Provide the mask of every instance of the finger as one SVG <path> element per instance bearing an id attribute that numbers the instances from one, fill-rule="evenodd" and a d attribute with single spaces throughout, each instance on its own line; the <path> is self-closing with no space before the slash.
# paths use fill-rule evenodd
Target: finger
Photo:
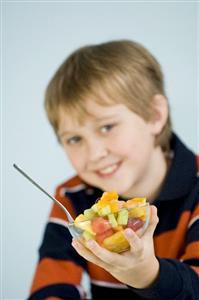
<path id="1" fill-rule="evenodd" d="M 150 219 L 149 224 L 147 228 L 147 229 L 143 235 L 143 237 L 147 235 L 148 236 L 152 237 L 154 233 L 156 227 L 159 221 L 159 219 L 157 215 L 157 208 L 153 205 L 151 205 L 150 208 Z"/>
<path id="2" fill-rule="evenodd" d="M 132 229 L 128 228 L 124 230 L 124 233 L 125 237 L 129 243 L 130 247 L 130 251 L 135 255 L 140 255 L 142 253 L 143 249 L 143 245 L 142 241 L 138 236 Z"/>
<path id="3" fill-rule="evenodd" d="M 86 259 L 86 260 L 91 262 L 107 270 L 108 269 L 105 263 L 103 262 L 97 257 L 87 248 L 86 248 L 82 242 L 83 241 L 76 240 L 78 239 L 73 239 L 72 241 L 72 245 L 78 253 L 80 255 Z"/>
<path id="4" fill-rule="evenodd" d="M 118 254 L 110 251 L 102 247 L 94 240 L 91 240 L 87 241 L 86 245 L 90 251 L 92 251 L 95 255 L 97 257 L 101 260 L 107 264 L 111 267 L 117 264 L 118 266 L 120 263 L 124 263 L 122 261 L 121 255 Z"/>

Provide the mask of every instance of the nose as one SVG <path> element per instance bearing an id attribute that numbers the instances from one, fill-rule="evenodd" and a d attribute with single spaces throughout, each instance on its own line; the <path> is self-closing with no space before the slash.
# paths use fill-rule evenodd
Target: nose
<path id="1" fill-rule="evenodd" d="M 100 140 L 102 139 L 93 138 L 93 139 L 88 141 L 87 144 L 87 150 L 88 160 L 92 162 L 98 161 L 103 158 L 107 156 L 108 152 L 108 150 L 104 141 Z"/>

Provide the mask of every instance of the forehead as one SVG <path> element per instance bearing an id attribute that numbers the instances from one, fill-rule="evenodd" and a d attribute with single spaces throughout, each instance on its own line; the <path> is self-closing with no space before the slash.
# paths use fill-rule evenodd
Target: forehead
<path id="1" fill-rule="evenodd" d="M 71 110 L 72 109 L 68 110 L 64 108 L 60 108 L 59 113 L 59 134 L 63 129 L 68 130 L 73 130 L 82 126 L 88 123 L 97 122 L 103 121 L 119 117 L 126 113 L 129 109 L 123 104 L 117 104 L 101 105 L 93 101 L 86 100 L 83 111 L 75 109 Z"/>

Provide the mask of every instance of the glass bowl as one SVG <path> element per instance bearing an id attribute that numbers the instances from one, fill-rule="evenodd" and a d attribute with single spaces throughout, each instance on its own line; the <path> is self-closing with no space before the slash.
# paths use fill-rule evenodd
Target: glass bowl
<path id="1" fill-rule="evenodd" d="M 129 244 L 124 235 L 123 232 L 126 228 L 131 228 L 140 238 L 147 228 L 149 223 L 150 215 L 150 206 L 148 202 L 144 204 L 133 205 L 132 207 L 120 209 L 116 214 L 111 213 L 109 214 L 100 216 L 98 215 L 86 220 L 78 222 L 69 223 L 69 230 L 73 237 L 82 237 L 84 242 L 85 241 L 92 239 L 96 240 L 100 245 L 110 251 L 120 253 L 129 249 Z"/>

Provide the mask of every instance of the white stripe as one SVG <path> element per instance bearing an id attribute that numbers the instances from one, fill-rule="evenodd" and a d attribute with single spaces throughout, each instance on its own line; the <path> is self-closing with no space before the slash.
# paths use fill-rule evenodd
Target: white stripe
<path id="1" fill-rule="evenodd" d="M 61 188 L 60 192 L 61 196 L 64 196 L 65 195 L 65 191 L 66 192 L 72 193 L 80 191 L 86 188 L 86 185 L 84 184 L 79 184 L 79 185 L 72 187 L 67 187 Z"/>
<path id="2" fill-rule="evenodd" d="M 68 225 L 67 221 L 61 220 L 63 219 L 57 218 L 51 217 L 50 219 L 49 217 L 49 222 L 52 223 L 58 224 L 63 226 L 67 228 L 68 228 L 67 223 Z"/>
<path id="3" fill-rule="evenodd" d="M 108 287 L 113 288 L 129 289 L 128 288 L 126 285 L 117 283 L 111 283 L 106 281 L 96 280 L 91 280 L 91 283 L 95 284 L 95 285 Z"/>
<path id="4" fill-rule="evenodd" d="M 188 228 L 190 228 L 193 224 L 194 223 L 198 220 L 199 220 L 199 216 L 194 216 L 196 217 L 192 218 L 188 225 Z"/>
<path id="5" fill-rule="evenodd" d="M 90 278 L 87 272 L 85 270 L 82 275 L 80 286 L 83 288 L 85 294 L 84 295 L 85 299 L 92 299 L 91 294 Z M 83 296 L 82 299 L 84 299 Z"/>
<path id="6" fill-rule="evenodd" d="M 83 274 L 82 278 L 81 283 L 80 285 L 76 285 L 76 287 L 78 290 L 80 294 L 82 300 L 83 299 L 90 299 L 90 298 L 85 298 L 85 296 L 88 297 L 87 296 L 89 297 L 90 294 L 86 284 L 85 283 L 85 275 Z M 49 217 L 49 222 L 61 225 L 67 228 L 68 228 L 67 223 L 67 222 L 63 220 L 58 218 L 52 218 L 54 217 L 50 218 Z"/>
<path id="7" fill-rule="evenodd" d="M 87 295 L 87 294 L 83 287 L 80 285 L 75 285 L 78 290 L 81 297 L 81 299 L 88 299 L 84 297 Z"/>

